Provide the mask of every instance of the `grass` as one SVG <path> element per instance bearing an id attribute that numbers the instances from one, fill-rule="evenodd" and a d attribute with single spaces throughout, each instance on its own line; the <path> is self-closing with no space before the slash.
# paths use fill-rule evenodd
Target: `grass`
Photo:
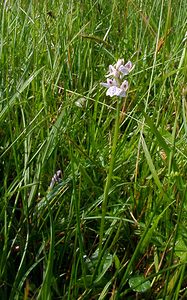
<path id="1" fill-rule="evenodd" d="M 186 299 L 187 226 L 187 152 L 186 148 L 187 132 L 187 81 L 186 0 L 129 1 L 113 0 L 107 6 L 105 0 L 79 1 L 41 1 L 7 0 L 0 3 L 1 24 L 0 43 L 0 172 L 1 176 L 0 195 L 0 299 L 100 299 Z M 105 78 L 109 64 L 114 64 L 118 58 L 130 59 L 135 66 L 128 78 L 130 85 L 127 97 L 120 109 L 118 99 L 106 97 L 104 88 L 99 85 Z M 62 179 L 52 188 L 48 188 L 52 178 L 58 169 L 62 170 Z"/>

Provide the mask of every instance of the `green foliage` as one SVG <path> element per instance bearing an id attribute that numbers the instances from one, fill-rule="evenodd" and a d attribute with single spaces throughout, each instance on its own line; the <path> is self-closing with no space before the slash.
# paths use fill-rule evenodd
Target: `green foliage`
<path id="1" fill-rule="evenodd" d="M 136 275 L 138 276 L 131 277 L 129 280 L 129 284 L 132 289 L 132 290 L 137 292 L 142 293 L 150 289 L 151 287 L 150 281 L 145 281 L 144 276 L 140 275 Z"/>
<path id="2" fill-rule="evenodd" d="M 107 4 L 105 0 L 79 1 L 43 1 L 7 0 L 0 3 L 0 165 L 0 299 L 90 299 L 173 299 L 186 298 L 187 199 L 187 152 L 186 148 L 187 132 L 186 118 L 187 114 L 187 79 L 186 1 L 165 1 L 161 0 L 131 1 L 114 0 Z M 129 87 L 127 98 L 118 106 L 117 99 L 107 97 L 99 82 L 104 82 L 109 64 L 114 64 L 120 58 L 132 61 L 135 67 L 128 77 Z M 51 180 L 58 169 L 62 170 L 62 178 L 54 181 L 54 187 L 50 187 Z"/>

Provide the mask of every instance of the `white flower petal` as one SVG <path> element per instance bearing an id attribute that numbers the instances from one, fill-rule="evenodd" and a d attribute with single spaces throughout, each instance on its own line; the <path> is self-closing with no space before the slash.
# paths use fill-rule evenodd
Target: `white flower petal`
<path id="1" fill-rule="evenodd" d="M 128 75 L 131 70 L 132 72 L 133 66 L 133 65 L 131 61 L 128 61 L 125 65 L 121 65 L 119 68 L 119 71 L 124 75 Z"/>
<path id="2" fill-rule="evenodd" d="M 129 70 L 124 66 L 120 66 L 119 70 L 123 75 L 124 76 L 129 74 Z"/>
<path id="3" fill-rule="evenodd" d="M 101 85 L 108 88 L 112 86 L 117 86 L 118 84 L 116 80 L 115 79 L 107 78 L 107 82 L 105 83 L 100 83 Z"/>
<path id="4" fill-rule="evenodd" d="M 116 69 L 113 65 L 109 65 L 109 73 L 112 73 L 116 71 Z"/>
<path id="5" fill-rule="evenodd" d="M 107 83 L 100 83 L 101 86 L 109 88 L 111 86 Z"/>
<path id="6" fill-rule="evenodd" d="M 109 86 L 117 85 L 116 84 L 116 80 L 114 79 L 107 78 L 107 82 Z"/>
<path id="7" fill-rule="evenodd" d="M 109 66 L 109 74 L 105 76 L 108 77 L 112 76 L 118 78 L 119 78 L 120 75 L 118 71 L 114 66 L 110 65 Z"/>
<path id="8" fill-rule="evenodd" d="M 116 90 L 116 94 L 114 95 L 119 96 L 120 96 L 123 91 L 121 88 L 117 88 Z"/>
<path id="9" fill-rule="evenodd" d="M 126 68 L 130 70 L 128 71 L 131 71 L 133 67 L 133 65 L 131 61 L 128 61 L 125 65 Z"/>
<path id="10" fill-rule="evenodd" d="M 126 80 L 124 81 L 123 82 L 120 87 L 120 88 L 126 92 L 128 89 L 128 81 Z"/>
<path id="11" fill-rule="evenodd" d="M 121 94 L 120 92 L 119 97 L 126 97 L 126 93 L 124 89 L 123 91 L 121 88 Z"/>
<path id="12" fill-rule="evenodd" d="M 125 97 L 126 95 L 126 91 L 120 88 L 119 87 L 116 91 L 116 96 L 121 97 Z"/>
<path id="13" fill-rule="evenodd" d="M 111 82 L 112 80 L 112 86 L 118 86 L 119 85 L 117 81 L 113 78 L 114 79 L 108 79 L 106 80 Z"/>
<path id="14" fill-rule="evenodd" d="M 107 90 L 106 95 L 112 97 L 116 95 L 117 89 L 120 89 L 118 87 L 114 86 L 111 87 Z"/>
<path id="15" fill-rule="evenodd" d="M 118 70 L 121 65 L 124 65 L 124 59 L 118 59 L 118 60 L 116 64 L 116 69 Z"/>
<path id="16" fill-rule="evenodd" d="M 126 95 L 126 94 L 125 90 L 122 89 L 118 87 L 114 86 L 111 87 L 107 90 L 106 95 L 111 97 L 115 96 L 120 97 L 125 97 Z"/>

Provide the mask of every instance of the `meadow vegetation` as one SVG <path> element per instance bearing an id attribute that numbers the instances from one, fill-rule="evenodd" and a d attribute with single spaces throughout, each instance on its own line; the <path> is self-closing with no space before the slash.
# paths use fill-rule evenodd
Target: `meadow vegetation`
<path id="1" fill-rule="evenodd" d="M 122 299 L 187 299 L 187 146 L 187 0 L 114 0 L 110 1 L 100 0 L 50 0 L 43 1 L 5 0 L 0 3 L 0 177 L 0 299 L 39 299 L 43 300 L 58 299 L 78 300 L 105 299 L 115 300 Z M 128 76 L 129 87 L 126 98 L 109 97 L 99 82 L 105 82 L 109 64 L 114 65 L 120 57 L 133 62 L 134 68 Z"/>

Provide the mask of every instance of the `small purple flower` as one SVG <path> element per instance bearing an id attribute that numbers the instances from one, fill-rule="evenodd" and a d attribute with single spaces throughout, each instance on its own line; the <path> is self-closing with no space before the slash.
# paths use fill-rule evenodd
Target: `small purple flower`
<path id="1" fill-rule="evenodd" d="M 55 184 L 55 183 L 59 183 L 61 180 L 62 175 L 62 171 L 60 170 L 58 170 L 53 176 L 51 180 L 50 186 L 49 187 L 50 189 L 54 189 L 53 188 Z"/>
<path id="2" fill-rule="evenodd" d="M 126 75 L 128 75 L 131 70 L 132 72 L 133 66 L 133 65 L 131 61 L 128 61 L 124 66 L 124 59 L 119 59 L 115 65 L 113 66 L 114 65 L 109 65 L 109 74 L 105 77 L 109 77 L 111 76 L 115 78 L 119 78 L 121 79 Z"/>
<path id="3" fill-rule="evenodd" d="M 122 97 L 126 97 L 126 92 L 128 88 L 128 81 L 126 80 L 119 86 L 121 87 L 115 86 L 113 86 L 109 87 L 106 93 L 106 95 L 111 97 L 115 96 Z"/>
<path id="4" fill-rule="evenodd" d="M 114 66 L 113 65 L 109 65 L 109 74 L 105 77 L 109 77 L 112 76 L 116 78 L 119 78 L 120 74 L 118 69 Z"/>
<path id="5" fill-rule="evenodd" d="M 124 59 L 118 59 L 117 64 L 116 62 L 115 66 L 117 70 L 123 65 L 124 65 Z"/>
<path id="6" fill-rule="evenodd" d="M 101 83 L 102 86 L 109 88 L 113 86 L 117 86 L 117 81 L 114 79 L 107 78 L 107 82 L 105 83 Z"/>
<path id="7" fill-rule="evenodd" d="M 125 65 L 124 63 L 124 59 L 118 59 L 117 63 L 113 66 L 114 65 L 109 65 L 109 74 L 105 77 L 107 77 L 107 81 L 106 83 L 102 83 L 100 84 L 108 89 L 106 95 L 111 97 L 115 96 L 122 97 L 126 97 L 126 93 L 128 89 L 128 82 L 129 81 L 125 80 L 122 82 L 123 77 L 129 74 L 129 72 L 133 69 L 133 65 L 131 61 L 128 61 Z"/>
<path id="8" fill-rule="evenodd" d="M 122 76 L 128 75 L 131 70 L 132 72 L 133 66 L 133 65 L 131 61 L 129 61 L 124 65 L 120 65 L 119 69 L 119 73 L 120 71 L 123 75 Z"/>

